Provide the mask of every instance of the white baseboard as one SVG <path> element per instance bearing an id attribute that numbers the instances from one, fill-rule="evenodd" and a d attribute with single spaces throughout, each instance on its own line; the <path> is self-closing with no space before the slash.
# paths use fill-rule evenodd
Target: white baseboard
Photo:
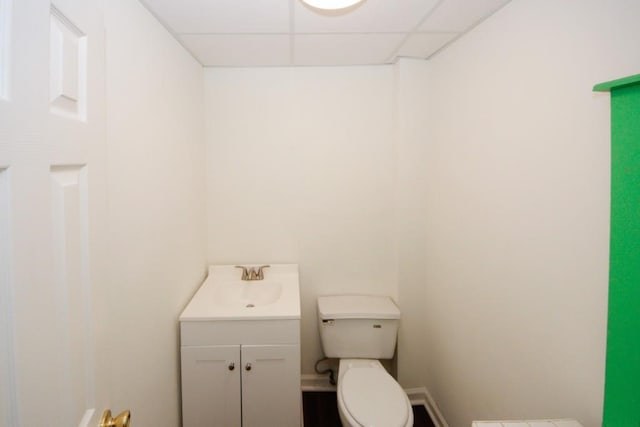
<path id="1" fill-rule="evenodd" d="M 413 406 L 414 405 L 420 404 L 424 405 L 436 427 L 449 427 L 446 421 L 435 402 L 426 388 L 427 387 L 415 388 L 405 389 L 406 392 Z"/>
<path id="2" fill-rule="evenodd" d="M 423 405 L 426 409 L 429 415 L 433 421 L 436 427 L 449 427 L 426 387 L 405 389 L 406 392 L 412 405 Z M 301 387 L 302 391 L 323 391 L 327 392 L 336 391 L 336 386 L 330 384 L 329 379 L 327 375 L 309 374 L 303 374 L 301 377 Z"/>
<path id="3" fill-rule="evenodd" d="M 301 387 L 302 391 L 336 391 L 336 386 L 330 384 L 328 375 L 310 374 L 302 374 L 301 377 Z"/>

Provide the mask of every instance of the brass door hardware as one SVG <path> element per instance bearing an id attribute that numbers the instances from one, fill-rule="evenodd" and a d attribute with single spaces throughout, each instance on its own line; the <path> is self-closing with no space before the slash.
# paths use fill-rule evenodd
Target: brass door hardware
<path id="1" fill-rule="evenodd" d="M 98 427 L 130 427 L 130 411 L 128 410 L 122 412 L 114 418 L 113 418 L 109 409 L 106 409 L 103 413 L 100 423 Z"/>

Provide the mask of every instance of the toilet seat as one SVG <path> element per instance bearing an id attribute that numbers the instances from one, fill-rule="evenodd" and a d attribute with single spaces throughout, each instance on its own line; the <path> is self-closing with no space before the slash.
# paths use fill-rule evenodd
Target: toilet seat
<path id="1" fill-rule="evenodd" d="M 363 427 L 405 427 L 408 421 L 410 407 L 406 394 L 396 381 L 384 369 L 361 367 L 349 369 L 342 377 L 339 385 L 342 402 L 350 417 Z"/>

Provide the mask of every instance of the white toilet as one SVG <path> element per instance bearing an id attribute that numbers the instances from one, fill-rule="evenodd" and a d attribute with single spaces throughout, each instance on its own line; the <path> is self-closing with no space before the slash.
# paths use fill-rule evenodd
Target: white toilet
<path id="1" fill-rule="evenodd" d="M 367 296 L 324 296 L 318 298 L 318 311 L 321 342 L 326 357 L 340 358 L 337 391 L 338 408 L 343 427 L 413 427 L 413 413 L 409 399 L 404 391 L 392 376 L 388 374 L 378 359 L 390 359 L 394 356 L 400 312 L 397 306 L 389 297 Z"/>

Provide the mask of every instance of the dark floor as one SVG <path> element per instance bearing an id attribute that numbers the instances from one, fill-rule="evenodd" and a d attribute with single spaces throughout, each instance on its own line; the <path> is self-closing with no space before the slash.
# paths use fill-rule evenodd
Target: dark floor
<path id="1" fill-rule="evenodd" d="M 304 427 L 341 427 L 338 411 L 335 392 L 303 392 L 303 405 Z M 434 427 L 434 424 L 430 418 L 424 406 L 413 406 L 414 420 L 414 427 Z"/>

